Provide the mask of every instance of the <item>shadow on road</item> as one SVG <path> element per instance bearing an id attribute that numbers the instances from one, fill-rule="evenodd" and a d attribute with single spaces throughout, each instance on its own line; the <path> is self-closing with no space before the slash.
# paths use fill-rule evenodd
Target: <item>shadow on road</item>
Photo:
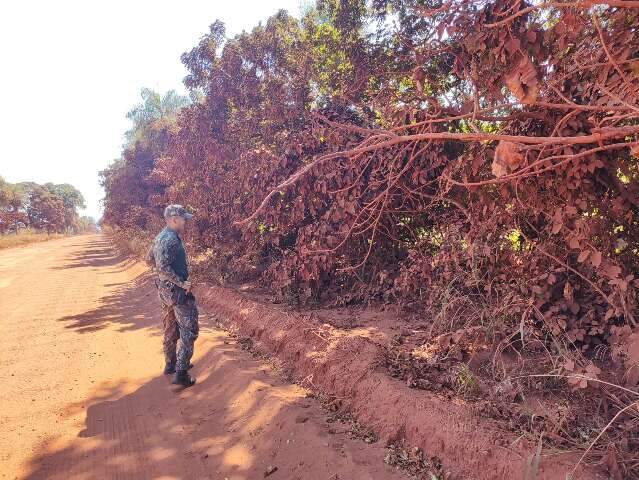
<path id="1" fill-rule="evenodd" d="M 87 247 L 80 252 L 75 253 L 66 258 L 64 264 L 60 266 L 52 267 L 56 270 L 65 270 L 71 268 L 102 267 L 112 267 L 119 266 L 116 271 L 120 271 L 130 265 L 133 261 L 129 256 L 118 251 L 109 240 L 101 237 L 95 237 L 88 243 L 82 245 Z M 110 271 L 115 271 L 111 268 Z"/>
<path id="2" fill-rule="evenodd" d="M 214 479 L 245 480 L 261 478 L 268 465 L 278 465 L 281 472 L 285 467 L 291 475 L 277 478 L 293 479 L 328 478 L 323 476 L 311 477 L 304 475 L 305 463 L 318 461 L 317 455 L 309 447 L 290 456 L 296 449 L 291 431 L 306 428 L 295 416 L 307 412 L 308 401 L 296 387 L 287 386 L 260 369 L 260 364 L 232 345 L 228 345 L 219 339 L 196 363 L 195 374 L 204 377 L 191 389 L 175 392 L 165 376 L 154 378 L 130 394 L 121 395 L 126 385 L 109 385 L 97 398 L 88 399 L 85 423 L 76 440 L 64 449 L 56 450 L 45 444 L 30 464 L 29 480 L 84 478 L 97 479 Z M 285 459 L 277 456 L 288 447 L 289 453 Z"/>
<path id="3" fill-rule="evenodd" d="M 104 287 L 115 287 L 115 291 L 99 299 L 99 306 L 91 310 L 78 314 L 63 317 L 58 320 L 67 324 L 64 328 L 73 329 L 81 333 L 90 333 L 104 328 L 111 324 L 121 324 L 120 332 L 160 326 L 161 314 L 155 286 L 151 273 L 140 275 L 132 281 L 105 283 Z M 53 268 L 62 270 L 72 268 L 93 267 L 104 270 L 104 274 L 112 274 L 122 272 L 131 266 L 135 261 L 129 257 L 119 253 L 108 240 L 98 237 L 86 244 L 87 248 L 68 257 L 63 265 Z M 81 284 L 73 288 L 84 288 Z M 102 273 L 99 269 L 98 274 Z"/>
<path id="4" fill-rule="evenodd" d="M 113 293 L 102 298 L 100 306 L 92 310 L 79 314 L 62 317 L 57 321 L 68 323 L 65 328 L 76 330 L 81 333 L 90 333 L 104 328 L 111 324 L 120 324 L 119 331 L 128 331 L 152 327 L 160 327 L 161 321 L 161 311 L 152 274 L 143 274 L 134 280 L 121 286 Z"/>

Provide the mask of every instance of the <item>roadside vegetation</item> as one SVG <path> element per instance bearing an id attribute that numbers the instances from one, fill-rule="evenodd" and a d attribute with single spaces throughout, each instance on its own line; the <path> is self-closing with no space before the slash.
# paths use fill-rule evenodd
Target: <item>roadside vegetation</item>
<path id="1" fill-rule="evenodd" d="M 0 235 L 0 249 L 25 245 L 33 243 L 36 243 L 66 236 L 63 234 L 51 234 L 44 232 L 38 232 L 25 229 L 26 230 L 21 230 L 16 234 L 4 235 Z"/>
<path id="2" fill-rule="evenodd" d="M 320 0 L 299 19 L 281 11 L 250 31 L 229 39 L 220 21 L 182 58 L 189 72 L 184 81 L 190 98 L 146 92 L 130 115 L 133 124 L 121 157 L 101 174 L 106 193 L 104 221 L 120 238 L 146 239 L 161 227 L 163 206 L 182 202 L 196 214 L 190 245 L 208 257 L 212 279 L 227 285 L 253 283 L 294 307 L 367 306 L 399 307 L 401 322 L 425 324 L 418 335 L 402 334 L 388 349 L 387 369 L 410 387 L 447 393 L 473 403 L 478 411 L 553 449 L 584 452 L 583 461 L 605 466 L 613 479 L 639 478 L 639 342 L 637 297 L 639 262 L 639 13 L 636 2 L 571 2 L 436 0 Z"/>
<path id="3" fill-rule="evenodd" d="M 0 177 L 0 248 L 4 248 L 23 245 L 30 243 L 39 242 L 67 235 L 82 233 L 96 230 L 95 221 L 90 217 L 79 215 L 78 209 L 84 207 L 84 200 L 80 192 L 74 187 L 68 184 L 57 184 L 49 183 L 42 185 L 31 182 L 12 184 Z"/>

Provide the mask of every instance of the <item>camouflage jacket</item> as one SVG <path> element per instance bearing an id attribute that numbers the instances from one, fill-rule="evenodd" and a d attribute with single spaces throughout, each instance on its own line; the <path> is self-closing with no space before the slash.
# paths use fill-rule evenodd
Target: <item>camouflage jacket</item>
<path id="1" fill-rule="evenodd" d="M 188 267 L 186 259 L 186 252 L 179 236 L 175 231 L 166 226 L 155 238 L 147 255 L 147 263 L 154 267 L 160 279 L 171 282 L 176 285 L 181 286 L 184 281 L 188 280 Z"/>

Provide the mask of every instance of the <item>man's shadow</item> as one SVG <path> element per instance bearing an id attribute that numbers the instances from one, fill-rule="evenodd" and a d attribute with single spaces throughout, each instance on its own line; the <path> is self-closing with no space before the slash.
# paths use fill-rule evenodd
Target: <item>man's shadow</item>
<path id="1" fill-rule="evenodd" d="M 238 399 L 245 399 L 247 389 L 256 379 L 255 368 L 242 368 L 248 354 L 220 341 L 197 360 L 194 375 L 203 377 L 193 388 L 183 389 L 170 384 L 171 376 L 159 375 L 130 393 L 121 395 L 127 388 L 125 384 L 113 385 L 103 389 L 97 398 L 88 400 L 84 427 L 78 433 L 79 439 L 57 451 L 45 444 L 30 463 L 30 473 L 25 480 L 45 480 L 78 478 L 99 479 L 128 479 L 135 480 L 160 478 L 191 479 L 219 478 L 214 472 L 221 467 L 228 473 L 235 471 L 233 478 L 254 478 L 243 471 L 251 467 L 251 455 L 244 458 L 241 466 L 230 464 L 225 452 L 236 447 L 240 440 L 225 430 L 229 424 L 238 424 Z M 266 385 L 258 396 L 239 408 L 243 417 L 251 417 L 260 407 L 261 400 L 270 394 Z M 270 442 L 267 434 L 261 436 L 264 442 Z M 219 445 L 221 448 L 211 450 L 210 445 Z M 275 428 L 276 423 L 268 422 Z"/>

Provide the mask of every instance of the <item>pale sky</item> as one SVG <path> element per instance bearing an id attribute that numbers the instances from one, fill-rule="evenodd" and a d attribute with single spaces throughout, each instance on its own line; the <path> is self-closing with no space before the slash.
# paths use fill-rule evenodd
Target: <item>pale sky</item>
<path id="1" fill-rule="evenodd" d="M 19 0 L 0 3 L 0 91 L 4 98 L 0 112 L 0 175 L 10 182 L 24 181 L 70 183 L 82 192 L 87 202 L 86 214 L 99 218 L 99 202 L 103 195 L 98 183 L 98 172 L 120 155 L 123 136 L 129 125 L 124 115 L 140 100 L 139 93 L 143 86 L 163 92 L 172 88 L 184 93 L 182 80 L 186 73 L 179 56 L 193 47 L 217 17 L 226 23 L 228 36 L 250 29 L 281 8 L 297 16 L 301 5 L 309 2 L 297 0 L 183 0 L 178 2 L 165 0 Z"/>

